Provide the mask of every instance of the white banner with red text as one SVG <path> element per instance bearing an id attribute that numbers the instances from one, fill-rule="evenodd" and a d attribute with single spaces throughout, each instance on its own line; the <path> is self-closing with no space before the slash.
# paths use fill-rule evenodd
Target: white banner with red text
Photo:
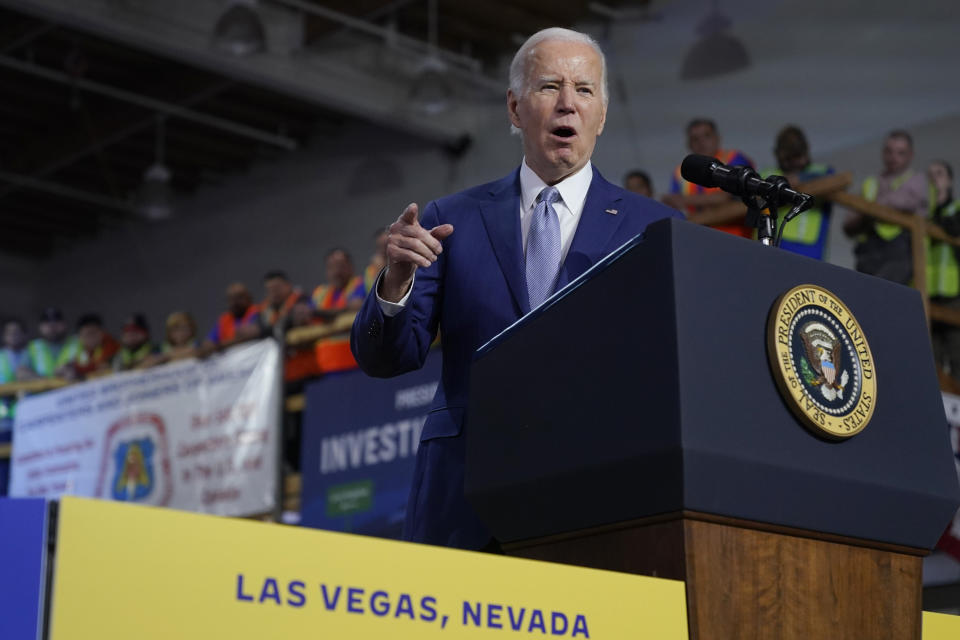
<path id="1" fill-rule="evenodd" d="M 72 495 L 133 502 L 213 514 L 239 516 L 272 511 L 276 500 L 280 357 L 279 348 L 272 339 L 238 346 L 205 360 L 185 360 L 141 371 L 126 372 L 26 398 L 18 404 L 14 426 L 9 495 L 16 497 L 52 497 Z"/>

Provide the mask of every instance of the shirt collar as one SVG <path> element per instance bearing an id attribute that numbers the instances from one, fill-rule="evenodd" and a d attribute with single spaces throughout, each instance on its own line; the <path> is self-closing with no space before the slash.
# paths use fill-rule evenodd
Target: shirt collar
<path id="1" fill-rule="evenodd" d="M 582 209 L 593 177 L 592 164 L 589 160 L 581 169 L 553 186 L 558 190 L 565 206 L 569 213 L 576 216 Z M 520 167 L 520 181 L 523 210 L 527 211 L 533 206 L 541 191 L 548 186 L 527 164 L 525 158 Z"/>

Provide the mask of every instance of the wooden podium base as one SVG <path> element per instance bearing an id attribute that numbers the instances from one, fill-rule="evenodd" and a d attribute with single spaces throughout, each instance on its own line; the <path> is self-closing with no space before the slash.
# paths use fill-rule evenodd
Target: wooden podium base
<path id="1" fill-rule="evenodd" d="M 505 553 L 514 556 L 682 580 L 686 582 L 690 637 L 697 640 L 768 639 L 784 640 L 841 639 L 859 640 L 870 639 L 921 640 L 922 557 L 927 551 L 691 512 L 684 512 L 580 532 L 504 545 Z"/>

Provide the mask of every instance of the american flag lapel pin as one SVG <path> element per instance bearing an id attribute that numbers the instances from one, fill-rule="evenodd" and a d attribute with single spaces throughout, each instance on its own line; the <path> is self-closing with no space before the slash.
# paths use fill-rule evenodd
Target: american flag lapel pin
<path id="1" fill-rule="evenodd" d="M 618 214 L 618 210 L 616 209 L 606 209 L 605 212 L 612 215 L 616 215 Z"/>

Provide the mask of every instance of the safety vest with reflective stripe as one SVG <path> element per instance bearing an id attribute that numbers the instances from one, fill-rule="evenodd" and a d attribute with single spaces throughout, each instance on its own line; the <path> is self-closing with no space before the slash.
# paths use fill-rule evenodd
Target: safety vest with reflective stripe
<path id="1" fill-rule="evenodd" d="M 708 188 L 686 181 L 681 175 L 681 166 L 677 166 L 673 175 L 673 181 L 677 186 L 681 195 L 685 196 L 714 193 L 722 191 L 718 188 Z M 749 238 L 753 232 L 743 224 L 717 224 L 710 227 L 731 234 Z M 715 158 L 724 164 L 731 165 L 739 156 L 752 167 L 752 163 L 741 153 L 735 149 L 717 151 Z M 686 207 L 686 214 L 693 214 L 698 210 L 694 207 Z M 671 184 L 671 189 L 675 188 Z"/>
<path id="2" fill-rule="evenodd" d="M 119 369 L 124 370 L 129 369 L 138 364 L 155 351 L 153 344 L 146 342 L 134 351 L 125 347 L 121 348 L 117 356 L 117 364 Z"/>
<path id="3" fill-rule="evenodd" d="M 825 243 L 829 228 L 827 217 L 830 213 L 829 204 L 818 198 L 813 207 L 795 218 L 783 227 L 782 241 L 811 246 Z M 811 163 L 800 172 L 800 180 L 804 182 L 833 174 L 833 169 L 827 165 L 818 163 Z M 779 219 L 782 223 L 784 216 L 791 210 L 788 205 L 779 210 Z M 760 173 L 764 176 L 780 173 L 780 169 L 765 169 Z"/>
<path id="4" fill-rule="evenodd" d="M 316 355 L 321 371 L 327 373 L 352 369 L 358 366 L 351 352 L 349 336 L 328 338 L 320 341 L 317 346 Z M 317 310 L 328 310 L 345 309 L 349 301 L 365 294 L 364 281 L 359 275 L 351 278 L 345 287 L 338 292 L 328 285 L 320 285 L 314 290 L 312 298 Z"/>
<path id="5" fill-rule="evenodd" d="M 79 340 L 75 337 L 68 337 L 59 347 L 49 341 L 42 338 L 38 338 L 31 341 L 28 346 L 30 366 L 36 374 L 42 377 L 52 377 L 58 369 L 70 363 L 75 360 L 80 350 Z"/>
<path id="6" fill-rule="evenodd" d="M 301 295 L 300 289 L 294 289 L 290 295 L 285 300 L 278 310 L 270 305 L 269 301 L 265 301 L 259 305 L 261 317 L 261 324 L 268 327 L 272 327 L 280 320 L 285 319 L 294 305 Z"/>
<path id="7" fill-rule="evenodd" d="M 960 295 L 960 266 L 957 259 L 955 246 L 941 241 L 933 241 L 927 236 L 927 279 L 928 295 L 942 297 L 955 297 Z M 960 212 L 960 201 L 955 200 L 944 206 L 933 221 L 940 224 L 944 218 L 957 216 Z"/>
<path id="8" fill-rule="evenodd" d="M 5 351 L 0 351 L 0 385 L 15 381 L 15 368 Z M 13 418 L 15 411 L 15 400 L 11 397 L 2 397 L 0 400 L 0 419 Z"/>
<path id="9" fill-rule="evenodd" d="M 873 220 L 874 231 L 878 237 L 889 242 L 896 238 L 903 232 L 903 228 L 896 224 L 884 222 L 879 220 Z M 879 181 L 877 177 L 872 176 L 865 179 L 862 186 L 862 196 L 867 200 L 873 202 L 877 201 L 879 186 Z M 891 190 L 896 191 L 915 175 L 913 170 L 908 170 L 891 182 Z M 928 198 L 928 202 L 935 202 L 936 198 L 933 196 Z"/>
<path id="10" fill-rule="evenodd" d="M 230 312 L 224 312 L 218 319 L 217 336 L 220 344 L 231 341 L 235 338 L 237 327 L 246 325 L 259 310 L 258 305 L 250 305 L 239 320 Z"/>

